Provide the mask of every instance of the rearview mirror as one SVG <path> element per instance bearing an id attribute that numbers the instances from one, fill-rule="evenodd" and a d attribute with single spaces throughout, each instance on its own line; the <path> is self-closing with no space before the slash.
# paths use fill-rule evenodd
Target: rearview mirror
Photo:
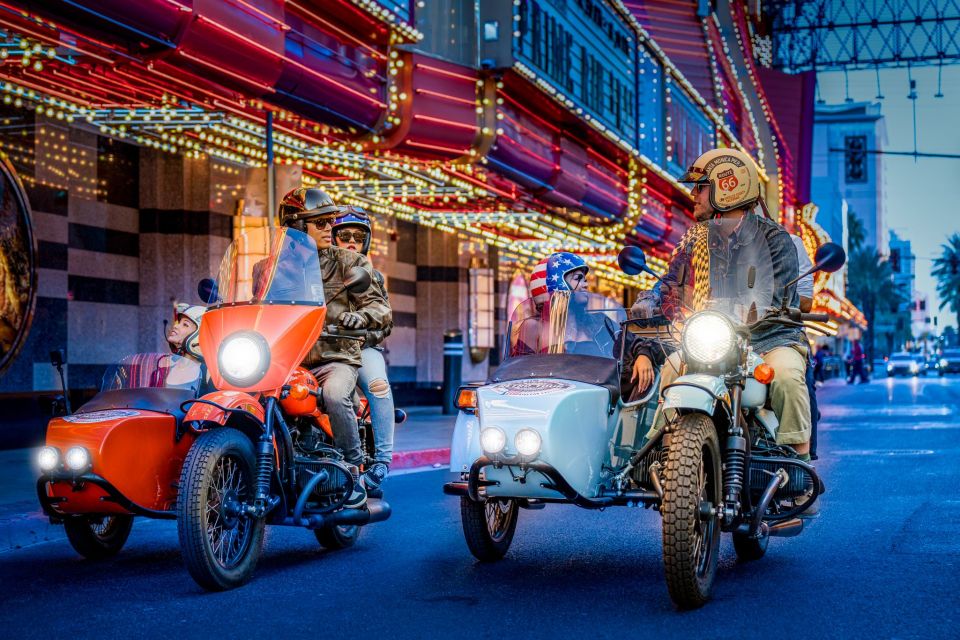
<path id="1" fill-rule="evenodd" d="M 643 250 L 635 246 L 627 246 L 620 251 L 617 258 L 618 264 L 621 270 L 628 275 L 638 275 L 647 271 L 646 259 Z"/>
<path id="2" fill-rule="evenodd" d="M 647 266 L 645 254 L 643 250 L 636 246 L 627 246 L 620 251 L 617 258 L 618 264 L 623 272 L 629 275 L 638 275 L 642 273 L 646 273 L 659 280 L 660 276 Z"/>
<path id="3" fill-rule="evenodd" d="M 62 367 L 65 361 L 65 354 L 63 349 L 58 349 L 56 350 L 51 350 L 49 354 L 51 365 L 55 367 Z"/>
<path id="4" fill-rule="evenodd" d="M 818 249 L 814 257 L 815 261 L 814 270 L 832 273 L 837 271 L 845 264 L 846 256 L 844 249 L 838 244 L 830 242 L 823 245 Z"/>
<path id="5" fill-rule="evenodd" d="M 216 282 L 210 278 L 205 278 L 198 283 L 197 290 L 198 295 L 205 304 L 212 304 L 218 301 L 219 297 L 218 288 Z"/>
<path id="6" fill-rule="evenodd" d="M 349 270 L 343 283 L 343 288 L 348 291 L 355 294 L 359 294 L 364 292 L 370 288 L 372 282 L 369 272 L 361 267 L 354 267 Z"/>

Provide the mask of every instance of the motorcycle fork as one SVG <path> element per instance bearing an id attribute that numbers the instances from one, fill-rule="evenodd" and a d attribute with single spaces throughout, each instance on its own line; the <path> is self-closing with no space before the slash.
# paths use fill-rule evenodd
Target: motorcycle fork
<path id="1" fill-rule="evenodd" d="M 280 496 L 271 496 L 271 480 L 274 468 L 274 429 L 277 407 L 275 397 L 270 396 L 266 399 L 264 431 L 256 444 L 256 466 L 254 503 L 250 513 L 255 517 L 263 517 L 273 509 L 280 501 Z"/>
<path id="2" fill-rule="evenodd" d="M 743 387 L 742 383 L 736 382 L 729 387 L 731 409 L 728 436 L 724 444 L 723 461 L 723 483 L 724 503 L 723 517 L 725 526 L 730 526 L 740 512 L 741 496 L 746 471 L 747 443 L 742 425 L 741 402 Z"/>

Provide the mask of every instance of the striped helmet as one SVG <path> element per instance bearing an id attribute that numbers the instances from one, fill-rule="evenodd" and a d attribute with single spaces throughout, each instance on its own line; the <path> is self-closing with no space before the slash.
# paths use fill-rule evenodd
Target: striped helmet
<path id="1" fill-rule="evenodd" d="M 535 303 L 540 305 L 547 301 L 552 293 L 556 291 L 570 291 L 569 287 L 565 280 L 565 276 L 571 272 L 580 269 L 588 272 L 589 268 L 583 258 L 570 252 L 556 252 L 539 262 L 535 267 L 531 277 L 530 291 Z"/>

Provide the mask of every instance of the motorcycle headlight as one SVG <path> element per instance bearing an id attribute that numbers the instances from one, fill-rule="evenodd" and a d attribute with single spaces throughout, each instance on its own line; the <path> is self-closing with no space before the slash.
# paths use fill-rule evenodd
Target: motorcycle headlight
<path id="1" fill-rule="evenodd" d="M 910 371 L 914 373 L 916 373 L 919 369 L 919 365 L 915 362 L 911 362 L 910 365 Z"/>
<path id="2" fill-rule="evenodd" d="M 893 372 L 894 368 L 895 367 L 891 364 L 888 364 L 887 367 L 887 371 L 889 372 Z"/>
<path id="3" fill-rule="evenodd" d="M 65 464 L 67 468 L 73 471 L 80 471 L 85 469 L 91 464 L 91 459 L 89 451 L 82 447 L 76 446 L 68 449 L 64 457 Z"/>
<path id="4" fill-rule="evenodd" d="M 227 382 L 238 387 L 249 387 L 262 379 L 268 370 L 270 359 L 270 351 L 265 339 L 258 333 L 250 331 L 242 331 L 227 337 L 221 345 L 217 356 L 220 373 Z"/>
<path id="5" fill-rule="evenodd" d="M 939 364 L 941 368 L 949 366 L 948 365 L 948 361 L 945 359 L 941 359 L 939 362 Z"/>
<path id="6" fill-rule="evenodd" d="M 481 446 L 485 452 L 492 454 L 500 453 L 504 448 L 506 443 L 506 436 L 503 430 L 497 427 L 487 427 L 481 431 L 480 436 Z"/>
<path id="7" fill-rule="evenodd" d="M 38 465 L 42 471 L 47 472 L 53 471 L 58 465 L 60 461 L 60 454 L 57 448 L 49 446 L 45 446 L 39 450 L 37 459 Z"/>
<path id="8" fill-rule="evenodd" d="M 714 365 L 728 357 L 736 346 L 736 335 L 732 325 L 723 315 L 713 312 L 702 312 L 694 315 L 687 323 L 682 336 L 682 346 L 685 354 L 690 360 L 707 365 Z"/>
<path id="9" fill-rule="evenodd" d="M 514 443 L 518 454 L 529 457 L 536 455 L 540 451 L 542 440 L 539 433 L 532 429 L 523 429 L 517 432 Z"/>

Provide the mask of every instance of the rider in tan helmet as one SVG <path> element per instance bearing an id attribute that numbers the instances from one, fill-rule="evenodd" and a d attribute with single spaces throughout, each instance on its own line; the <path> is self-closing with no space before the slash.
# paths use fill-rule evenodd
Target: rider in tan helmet
<path id="1" fill-rule="evenodd" d="M 663 283 L 661 299 L 665 315 L 673 316 L 683 309 L 696 311 L 703 308 L 722 277 L 752 264 L 767 280 L 772 275 L 772 306 L 779 307 L 783 301 L 785 285 L 798 275 L 798 259 L 795 247 L 788 233 L 776 222 L 754 210 L 759 205 L 765 214 L 758 170 L 752 158 L 737 149 L 722 148 L 708 151 L 695 160 L 680 181 L 692 184 L 695 224 L 689 229 L 673 252 Z M 801 328 L 771 321 L 762 320 L 751 327 L 751 345 L 776 372 L 770 387 L 771 403 L 780 423 L 777 443 L 790 445 L 803 457 L 808 456 L 811 427 L 809 397 L 805 382 L 806 356 L 807 346 Z M 661 373 L 661 391 L 679 376 L 680 354 L 676 353 L 669 358 Z M 754 261 L 740 259 L 760 245 L 767 257 L 756 267 Z M 797 288 L 795 284 L 786 291 L 788 307 L 799 307 Z M 657 425 L 661 425 L 664 417 L 660 414 Z M 766 309 L 757 309 L 760 316 Z"/>

